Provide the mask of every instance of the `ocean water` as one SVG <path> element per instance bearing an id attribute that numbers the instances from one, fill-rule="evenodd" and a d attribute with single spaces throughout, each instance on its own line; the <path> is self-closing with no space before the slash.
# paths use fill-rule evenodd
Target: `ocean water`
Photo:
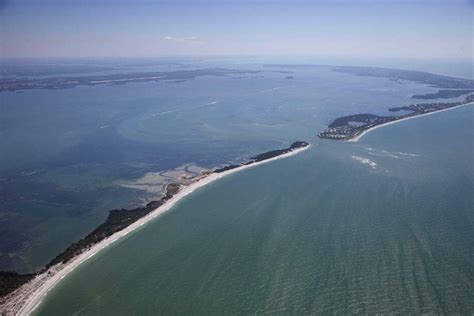
<path id="1" fill-rule="evenodd" d="M 144 192 L 120 187 L 119 182 L 137 179 L 146 173 L 172 169 L 191 162 L 209 168 L 242 159 L 272 149 L 285 147 L 295 140 L 314 141 L 316 133 L 324 129 L 331 120 L 340 115 L 362 111 L 385 114 L 388 107 L 409 104 L 411 95 L 437 90 L 420 84 L 399 84 L 387 79 L 358 77 L 334 72 L 325 68 L 292 70 L 294 79 L 286 79 L 288 69 L 266 68 L 256 64 L 233 63 L 228 60 L 218 63 L 190 61 L 137 62 L 120 64 L 111 61 L 104 65 L 118 67 L 118 71 L 152 71 L 186 69 L 220 66 L 230 68 L 266 70 L 259 74 L 216 77 L 206 76 L 180 82 L 131 83 L 126 85 L 82 87 L 60 90 L 33 90 L 0 93 L 0 227 L 0 270 L 35 271 L 43 266 L 72 242 L 84 236 L 104 221 L 110 209 L 137 206 L 146 198 L 152 198 Z"/>
<path id="2" fill-rule="evenodd" d="M 473 210 L 474 200 L 473 130 L 474 107 L 462 108 L 391 125 L 368 134 L 358 143 L 333 142 L 311 138 L 312 147 L 302 154 L 238 173 L 211 184 L 184 199 L 172 210 L 93 258 L 75 271 L 48 295 L 37 311 L 37 315 L 65 315 L 188 314 L 333 313 L 472 314 L 474 303 L 474 243 Z"/>
<path id="3" fill-rule="evenodd" d="M 388 126 L 368 134 L 358 143 L 334 142 L 315 138 L 335 117 L 360 112 L 387 114 L 390 107 L 412 104 L 411 95 L 438 91 L 423 85 L 337 73 L 325 68 L 293 69 L 291 75 L 255 64 L 225 60 L 219 62 L 189 60 L 177 62 L 118 64 L 120 71 L 155 71 L 221 66 L 229 68 L 265 70 L 258 74 L 217 77 L 207 76 L 181 82 L 155 82 L 55 90 L 31 90 L 20 93 L 0 93 L 0 253 L 0 270 L 35 271 L 73 242 L 103 222 L 109 209 L 136 206 L 147 193 L 121 187 L 120 181 L 137 179 L 146 173 L 173 169 L 190 162 L 208 168 L 242 159 L 272 149 L 285 147 L 295 140 L 308 140 L 312 147 L 300 155 L 240 172 L 196 191 L 163 216 L 99 254 L 68 276 L 46 298 L 36 313 L 43 315 L 145 314 L 326 313 L 472 313 L 474 304 L 473 153 L 474 107 L 466 107 Z"/>

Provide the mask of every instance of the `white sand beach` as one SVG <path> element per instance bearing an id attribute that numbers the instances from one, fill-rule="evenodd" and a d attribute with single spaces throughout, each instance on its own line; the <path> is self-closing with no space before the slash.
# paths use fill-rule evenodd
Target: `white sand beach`
<path id="1" fill-rule="evenodd" d="M 297 154 L 309 148 L 309 145 L 305 147 L 296 149 L 288 153 L 269 159 L 219 173 L 212 173 L 185 187 L 164 204 L 147 215 L 141 218 L 124 229 L 114 234 L 91 247 L 65 264 L 59 264 L 38 275 L 33 279 L 19 288 L 8 296 L 2 306 L 0 306 L 0 313 L 8 315 L 30 315 L 39 305 L 48 292 L 53 288 L 66 276 L 84 262 L 102 250 L 123 237 L 137 230 L 145 224 L 161 215 L 171 209 L 180 200 L 197 189 L 203 187 L 209 183 L 231 174 L 253 167 L 279 159 L 286 158 Z"/>
<path id="2" fill-rule="evenodd" d="M 438 113 L 454 109 L 465 106 L 474 104 L 474 102 L 470 102 L 470 103 L 463 104 L 456 106 L 440 110 L 427 113 L 414 116 L 401 119 L 378 125 L 368 129 L 364 131 L 359 135 L 347 141 L 350 142 L 358 142 L 363 136 L 372 131 L 378 128 L 398 123 L 404 121 L 414 119 L 421 117 Z"/>

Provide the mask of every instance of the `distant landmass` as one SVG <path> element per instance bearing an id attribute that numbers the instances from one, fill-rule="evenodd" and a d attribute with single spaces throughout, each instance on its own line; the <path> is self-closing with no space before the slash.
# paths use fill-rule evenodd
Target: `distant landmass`
<path id="1" fill-rule="evenodd" d="M 468 94 L 472 92 L 474 92 L 474 89 L 458 89 L 456 90 L 439 90 L 438 92 L 434 93 L 430 93 L 422 95 L 413 95 L 412 98 L 415 99 L 442 99 L 453 98 Z"/>
<path id="2" fill-rule="evenodd" d="M 467 89 L 474 90 L 474 80 L 453 77 L 441 75 L 420 71 L 393 69 L 389 68 L 373 67 L 351 66 L 316 65 L 306 64 L 264 64 L 263 67 L 294 68 L 305 68 L 312 67 L 329 68 L 336 72 L 353 74 L 354 75 L 372 77 L 382 77 L 389 78 L 397 82 L 410 81 L 429 85 L 436 88 L 455 89 Z"/>
<path id="3" fill-rule="evenodd" d="M 375 67 L 343 66 L 318 65 L 298 64 L 265 64 L 264 67 L 290 68 L 309 68 L 320 67 L 329 68 L 336 72 L 352 74 L 357 76 L 380 77 L 389 78 L 396 82 L 410 81 L 428 85 L 432 87 L 443 88 L 435 93 L 430 93 L 422 95 L 413 95 L 412 99 L 444 99 L 457 97 L 467 95 L 463 101 L 446 103 L 434 103 L 414 104 L 407 106 L 391 108 L 389 111 L 396 112 L 404 110 L 412 112 L 404 115 L 382 116 L 366 113 L 349 115 L 337 118 L 329 124 L 326 130 L 318 134 L 319 138 L 338 140 L 351 140 L 356 139 L 361 136 L 364 132 L 379 126 L 397 121 L 431 113 L 463 105 L 474 102 L 474 96 L 469 94 L 474 91 L 474 80 L 453 77 L 434 74 L 426 72 Z"/>
<path id="4" fill-rule="evenodd" d="M 372 67 L 342 66 L 331 67 L 335 72 L 349 73 L 355 75 L 373 77 L 382 77 L 389 78 L 395 81 L 410 81 L 429 85 L 438 88 L 461 89 L 474 89 L 474 80 L 453 77 L 440 75 L 419 71 L 403 70 L 386 68 Z"/>
<path id="5" fill-rule="evenodd" d="M 77 86 L 112 85 L 124 84 L 134 82 L 144 82 L 170 80 L 175 81 L 191 79 L 202 76 L 220 76 L 240 74 L 253 74 L 261 72 L 256 70 L 236 70 L 221 68 L 205 68 L 207 69 L 183 70 L 164 72 L 142 72 L 120 73 L 105 75 L 84 76 L 72 77 L 56 77 L 31 79 L 27 78 L 6 78 L 0 79 L 0 92 L 7 91 L 12 91 L 34 89 L 50 89 L 54 90 L 61 89 L 73 88 Z"/>

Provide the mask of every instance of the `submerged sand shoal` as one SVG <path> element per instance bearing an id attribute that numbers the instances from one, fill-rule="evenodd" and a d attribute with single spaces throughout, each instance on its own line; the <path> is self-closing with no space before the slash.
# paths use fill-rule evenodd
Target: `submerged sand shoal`
<path id="1" fill-rule="evenodd" d="M 185 187 L 164 204 L 122 230 L 101 241 L 68 262 L 64 264 L 59 264 L 40 274 L 8 296 L 6 301 L 0 312 L 16 315 L 30 315 L 39 305 L 48 292 L 53 288 L 66 276 L 84 262 L 111 244 L 122 238 L 130 233 L 135 231 L 153 219 L 161 215 L 170 209 L 180 200 L 195 190 L 223 177 L 249 168 L 279 159 L 286 158 L 297 154 L 309 148 L 310 145 L 294 150 L 276 157 L 246 165 L 219 173 L 212 173 Z"/>

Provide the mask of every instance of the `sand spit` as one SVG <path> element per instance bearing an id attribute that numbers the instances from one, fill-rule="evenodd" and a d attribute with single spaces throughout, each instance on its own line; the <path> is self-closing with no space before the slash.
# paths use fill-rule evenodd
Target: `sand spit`
<path id="1" fill-rule="evenodd" d="M 180 200 L 197 189 L 228 175 L 250 168 L 279 159 L 286 158 L 297 154 L 309 148 L 310 144 L 308 146 L 296 149 L 290 152 L 265 160 L 257 162 L 219 173 L 213 173 L 203 176 L 192 183 L 185 187 L 164 204 L 127 227 L 94 245 L 66 263 L 60 263 L 50 268 L 16 290 L 5 298 L 4 302 L 0 306 L 0 313 L 3 315 L 30 315 L 39 305 L 48 292 L 53 288 L 67 275 L 84 262 L 102 250 L 123 237 L 137 230 L 150 221 L 166 212 L 174 206 Z"/>

